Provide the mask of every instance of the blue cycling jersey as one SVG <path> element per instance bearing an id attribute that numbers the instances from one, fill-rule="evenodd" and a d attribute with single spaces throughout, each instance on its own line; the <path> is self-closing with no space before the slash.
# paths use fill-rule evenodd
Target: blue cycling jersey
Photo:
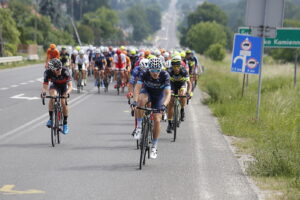
<path id="1" fill-rule="evenodd" d="M 132 71 L 131 76 L 129 83 L 133 85 L 135 85 L 137 82 L 141 74 L 141 72 L 142 74 L 144 70 L 142 70 L 140 66 L 135 67 Z"/>
<path id="2" fill-rule="evenodd" d="M 140 76 L 138 81 L 137 84 L 143 84 L 144 89 L 148 91 L 148 93 L 154 96 L 160 96 L 162 95 L 164 90 L 166 89 L 170 89 L 170 75 L 165 71 L 161 71 L 158 78 L 156 79 L 152 78 L 148 69 L 147 71 L 143 71 Z"/>

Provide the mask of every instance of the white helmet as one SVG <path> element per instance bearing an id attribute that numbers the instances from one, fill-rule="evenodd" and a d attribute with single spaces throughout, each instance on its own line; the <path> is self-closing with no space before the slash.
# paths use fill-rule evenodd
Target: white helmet
<path id="1" fill-rule="evenodd" d="M 169 58 L 170 54 L 167 52 L 166 51 L 163 55 L 164 58 Z"/>
<path id="2" fill-rule="evenodd" d="M 140 61 L 139 65 L 141 68 L 142 69 L 147 69 L 148 67 L 149 60 L 145 58 L 144 58 Z"/>
<path id="3" fill-rule="evenodd" d="M 74 55 L 78 55 L 78 51 L 75 49 L 73 52 Z"/>
<path id="4" fill-rule="evenodd" d="M 100 54 L 102 52 L 98 49 L 96 49 L 95 52 L 96 54 Z"/>
<path id="5" fill-rule="evenodd" d="M 80 50 L 79 53 L 79 55 L 84 55 L 84 51 L 82 50 Z"/>
<path id="6" fill-rule="evenodd" d="M 160 50 L 156 49 L 154 52 L 154 55 L 158 56 L 162 55 L 161 54 Z"/>

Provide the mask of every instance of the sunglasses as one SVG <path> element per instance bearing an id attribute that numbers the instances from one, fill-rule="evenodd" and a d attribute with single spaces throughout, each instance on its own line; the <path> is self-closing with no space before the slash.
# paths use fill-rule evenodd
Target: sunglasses
<path id="1" fill-rule="evenodd" d="M 180 65 L 172 65 L 173 68 L 180 68 Z"/>
<path id="2" fill-rule="evenodd" d="M 63 68 L 57 68 L 59 69 L 55 69 L 54 71 L 59 71 Z"/>
<path id="3" fill-rule="evenodd" d="M 150 72 L 154 73 L 158 73 L 162 70 L 158 69 L 151 69 Z"/>

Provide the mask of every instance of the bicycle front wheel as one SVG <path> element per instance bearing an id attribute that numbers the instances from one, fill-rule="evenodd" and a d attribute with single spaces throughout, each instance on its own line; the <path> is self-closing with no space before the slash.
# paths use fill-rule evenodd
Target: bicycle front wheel
<path id="1" fill-rule="evenodd" d="M 147 138 L 148 140 L 148 133 L 147 126 L 145 123 L 142 129 L 142 138 L 140 142 L 140 160 L 139 167 L 140 171 L 142 169 L 142 165 L 145 165 L 145 161 L 147 146 L 148 148 L 148 143 Z"/>
<path id="2" fill-rule="evenodd" d="M 173 124 L 174 133 L 173 138 L 174 143 L 176 140 L 177 134 L 178 122 L 179 124 L 178 117 L 179 116 L 178 109 L 178 104 L 179 103 L 175 102 L 174 109 Z"/>

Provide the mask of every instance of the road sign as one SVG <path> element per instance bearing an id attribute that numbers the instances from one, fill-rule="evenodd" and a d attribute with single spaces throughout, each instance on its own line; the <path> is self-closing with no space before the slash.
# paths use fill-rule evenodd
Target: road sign
<path id="1" fill-rule="evenodd" d="M 263 38 L 246 35 L 239 34 L 235 34 L 234 41 L 234 46 L 232 55 L 232 59 L 231 72 L 237 72 L 249 74 L 259 74 L 261 65 L 262 47 L 262 39 Z"/>
<path id="2" fill-rule="evenodd" d="M 253 29 L 252 34 L 254 36 L 259 36 L 266 35 L 269 37 L 276 37 L 276 28 L 281 27 L 282 27 L 284 16 L 284 4 L 285 0 L 247 0 L 245 19 L 245 24 Z M 263 34 L 263 30 L 265 30 L 264 32 Z"/>
<path id="3" fill-rule="evenodd" d="M 278 29 L 277 30 L 277 34 L 276 38 L 265 38 L 264 45 L 265 47 L 272 48 L 300 48 L 300 29 L 298 28 L 280 28 Z M 252 30 L 247 27 L 240 27 L 239 29 L 239 33 L 244 34 L 250 34 Z"/>

